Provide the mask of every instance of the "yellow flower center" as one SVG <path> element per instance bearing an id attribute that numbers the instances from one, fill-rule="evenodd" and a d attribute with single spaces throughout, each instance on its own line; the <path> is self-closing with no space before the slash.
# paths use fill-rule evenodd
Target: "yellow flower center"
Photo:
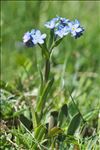
<path id="1" fill-rule="evenodd" d="M 73 32 L 75 29 L 75 27 L 72 27 Z"/>

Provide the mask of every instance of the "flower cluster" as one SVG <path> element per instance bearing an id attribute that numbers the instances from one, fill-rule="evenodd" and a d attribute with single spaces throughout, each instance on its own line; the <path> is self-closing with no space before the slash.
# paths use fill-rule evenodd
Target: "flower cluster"
<path id="1" fill-rule="evenodd" d="M 36 30 L 35 29 L 31 30 L 31 32 L 26 32 L 23 37 L 23 41 L 26 46 L 28 47 L 32 47 L 37 44 L 43 44 L 44 42 L 45 37 L 46 39 L 46 34 L 41 34 L 40 30 Z"/>
<path id="2" fill-rule="evenodd" d="M 45 27 L 49 28 L 50 29 L 53 31 L 54 35 L 56 38 L 53 39 L 57 39 L 59 36 L 59 38 L 63 38 L 65 36 L 70 33 L 71 35 L 72 36 L 76 38 L 78 38 L 83 34 L 84 28 L 82 27 L 81 26 L 78 20 L 72 21 L 71 21 L 68 19 L 57 16 L 57 17 L 52 19 L 49 21 L 45 23 Z M 46 37 L 46 34 L 41 34 L 40 30 L 36 30 L 35 29 L 31 30 L 31 32 L 28 32 L 24 34 L 23 39 L 24 44 L 28 47 L 32 47 L 37 44 L 43 44 Z"/>
<path id="3" fill-rule="evenodd" d="M 69 33 L 71 33 L 72 36 L 76 38 L 80 37 L 83 33 L 84 30 L 82 26 L 81 28 L 79 21 L 78 20 L 72 21 L 71 21 L 68 19 L 60 17 L 55 17 L 57 18 L 54 18 L 51 20 L 45 23 L 45 25 L 46 27 L 52 29 L 50 30 L 54 30 L 54 34 L 59 37 L 62 38 L 68 34 Z"/>

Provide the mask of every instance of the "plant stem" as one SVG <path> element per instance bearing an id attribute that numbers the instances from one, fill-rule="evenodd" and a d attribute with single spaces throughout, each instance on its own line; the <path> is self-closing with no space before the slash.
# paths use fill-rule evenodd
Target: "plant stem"
<path id="1" fill-rule="evenodd" d="M 46 59 L 45 64 L 45 80 L 46 84 L 49 78 L 50 70 L 50 60 L 48 59 Z"/>

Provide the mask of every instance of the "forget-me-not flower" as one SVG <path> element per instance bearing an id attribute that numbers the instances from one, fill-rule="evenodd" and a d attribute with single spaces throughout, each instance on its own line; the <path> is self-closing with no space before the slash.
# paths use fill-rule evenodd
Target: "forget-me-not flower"
<path id="1" fill-rule="evenodd" d="M 83 33 L 84 30 L 82 26 L 81 28 L 79 21 L 77 20 L 76 20 L 73 22 L 69 21 L 68 23 L 68 27 L 69 25 L 71 35 L 76 38 L 80 37 Z"/>
<path id="2" fill-rule="evenodd" d="M 58 17 L 54 18 L 47 22 L 45 24 L 46 27 L 54 30 L 54 34 L 58 37 L 63 38 L 63 36 L 67 35 L 69 33 L 67 23 L 69 20 L 69 19 L 64 18 L 57 16 Z"/>
<path id="3" fill-rule="evenodd" d="M 26 32 L 23 37 L 23 43 L 28 47 L 33 47 L 34 45 L 34 43 L 32 41 L 32 37 L 30 32 Z"/>
<path id="4" fill-rule="evenodd" d="M 56 17 L 45 23 L 45 25 L 46 27 L 51 29 L 52 30 L 53 30 L 54 35 L 55 39 L 59 38 L 63 38 L 65 36 L 69 33 L 71 33 L 72 36 L 76 38 L 80 37 L 83 34 L 84 28 L 80 26 L 80 24 L 78 20 L 72 21 L 71 21 L 68 19 L 57 16 L 58 17 Z M 23 41 L 26 46 L 28 47 L 32 47 L 37 44 L 43 44 L 46 37 L 46 34 L 41 34 L 40 30 L 36 30 L 34 29 L 30 32 L 26 32 L 23 37 Z"/>
<path id="5" fill-rule="evenodd" d="M 68 21 L 68 19 L 57 16 L 57 17 L 52 19 L 49 21 L 45 23 L 45 26 L 48 28 L 53 29 L 59 26 L 60 25 L 66 25 Z"/>
<path id="6" fill-rule="evenodd" d="M 26 46 L 28 47 L 32 47 L 37 44 L 43 44 L 44 42 L 45 37 L 46 39 L 46 34 L 40 34 L 42 33 L 38 30 L 33 29 L 31 32 L 26 32 L 23 37 L 23 41 Z"/>
<path id="7" fill-rule="evenodd" d="M 66 26 L 69 20 L 69 19 L 64 18 L 60 17 L 59 20 L 60 20 L 60 24 L 63 24 L 61 25 Z"/>
<path id="8" fill-rule="evenodd" d="M 45 27 L 52 29 L 54 29 L 59 18 L 57 17 L 55 18 L 54 18 L 49 21 L 45 23 Z"/>
<path id="9" fill-rule="evenodd" d="M 58 37 L 62 38 L 68 34 L 69 32 L 69 27 L 65 26 L 66 27 L 59 28 L 59 29 L 55 31 L 55 35 L 60 36 Z"/>
<path id="10" fill-rule="evenodd" d="M 46 34 L 41 34 L 40 30 L 32 30 L 31 33 L 32 38 L 32 42 L 35 44 L 43 44 L 44 42 L 45 37 L 46 39 Z"/>
<path id="11" fill-rule="evenodd" d="M 52 30 L 53 28 L 55 36 L 58 37 L 62 38 L 69 33 L 71 33 L 72 36 L 76 38 L 80 37 L 83 33 L 84 30 L 82 26 L 81 28 L 79 21 L 77 20 L 73 21 L 75 22 L 68 20 L 70 19 L 63 18 L 58 16 L 55 18 L 51 19 L 51 21 L 46 22 L 45 25 L 46 27 L 51 29 Z"/>

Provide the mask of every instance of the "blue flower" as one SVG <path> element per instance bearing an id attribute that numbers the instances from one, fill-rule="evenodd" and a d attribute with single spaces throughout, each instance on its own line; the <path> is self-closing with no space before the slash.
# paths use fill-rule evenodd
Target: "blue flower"
<path id="1" fill-rule="evenodd" d="M 64 26 L 66 26 L 69 21 L 70 20 L 65 18 L 59 17 L 60 23 L 61 24 Z"/>
<path id="2" fill-rule="evenodd" d="M 34 43 L 32 41 L 32 37 L 30 33 L 31 32 L 26 32 L 23 37 L 23 43 L 28 47 L 33 47 L 34 45 Z"/>
<path id="3" fill-rule="evenodd" d="M 62 27 L 61 26 L 58 28 L 59 29 L 55 31 L 55 35 L 60 36 L 58 37 L 62 38 L 68 34 L 69 32 L 69 27 L 68 26 Z"/>
<path id="4" fill-rule="evenodd" d="M 49 21 L 45 23 L 45 26 L 48 28 L 53 29 L 59 26 L 60 25 L 61 25 L 65 26 L 69 20 L 68 19 L 57 16 L 57 17 L 52 19 Z"/>
<path id="5" fill-rule="evenodd" d="M 43 44 L 44 42 L 45 37 L 46 39 L 46 34 L 40 34 L 42 33 L 38 30 L 33 29 L 31 32 L 26 32 L 23 37 L 23 41 L 26 46 L 28 47 L 32 47 L 37 44 Z"/>
<path id="6" fill-rule="evenodd" d="M 73 22 L 69 21 L 68 23 L 68 27 L 69 25 L 71 35 L 76 38 L 81 37 L 79 36 L 83 35 L 83 31 L 84 31 L 83 27 L 81 27 L 79 22 L 80 21 L 76 20 Z"/>
<path id="7" fill-rule="evenodd" d="M 72 21 L 72 22 L 68 19 L 57 16 L 58 17 L 54 18 L 50 21 L 45 23 L 45 25 L 46 27 L 51 29 L 52 30 L 53 28 L 54 32 L 55 35 L 57 39 L 57 37 L 58 37 L 62 38 L 69 33 L 71 33 L 72 36 L 76 38 L 80 37 L 83 33 L 84 30 L 82 26 L 81 28 L 79 21 L 77 20 L 73 21 L 75 22 Z"/>
<path id="8" fill-rule="evenodd" d="M 47 28 L 54 29 L 58 20 L 58 17 L 57 17 L 55 18 L 54 18 L 51 20 L 45 23 L 45 25 Z"/>
<path id="9" fill-rule="evenodd" d="M 31 33 L 32 38 L 32 42 L 35 44 L 43 44 L 44 42 L 45 37 L 46 39 L 46 34 L 41 34 L 40 30 L 32 30 Z"/>
<path id="10" fill-rule="evenodd" d="M 67 22 L 68 24 L 69 19 L 64 18 L 57 16 L 58 17 L 54 18 L 50 21 L 45 23 L 45 25 L 46 27 L 54 30 L 54 34 L 56 35 L 56 37 L 60 36 L 58 37 L 63 38 L 63 36 L 67 35 L 69 32 Z"/>

